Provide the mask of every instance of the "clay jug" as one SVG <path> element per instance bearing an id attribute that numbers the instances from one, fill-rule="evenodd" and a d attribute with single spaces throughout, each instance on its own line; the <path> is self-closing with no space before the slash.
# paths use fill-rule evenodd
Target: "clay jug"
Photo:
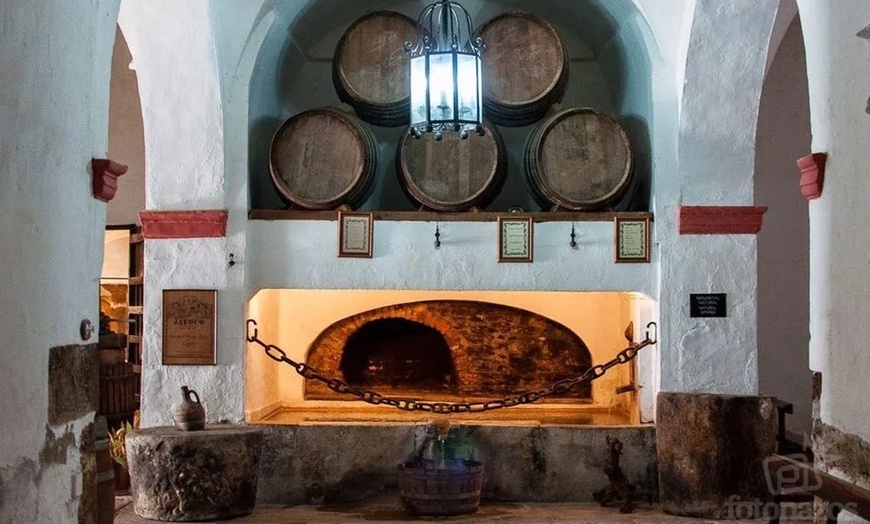
<path id="1" fill-rule="evenodd" d="M 196 392 L 186 386 L 181 386 L 183 401 L 175 407 L 174 416 L 176 426 L 181 430 L 188 431 L 202 430 L 205 426 L 205 411 Z M 195 401 L 190 398 L 194 397 Z"/>

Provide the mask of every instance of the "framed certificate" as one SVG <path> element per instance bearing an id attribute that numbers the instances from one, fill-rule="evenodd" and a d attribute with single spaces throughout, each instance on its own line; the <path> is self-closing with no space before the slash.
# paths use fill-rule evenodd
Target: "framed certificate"
<path id="1" fill-rule="evenodd" d="M 163 328 L 162 365 L 215 365 L 216 329 L 216 290 L 163 290 Z"/>
<path id="2" fill-rule="evenodd" d="M 498 262 L 533 262 L 533 222 L 531 217 L 503 217 L 498 217 L 498 241 L 499 249 Z"/>
<path id="3" fill-rule="evenodd" d="M 614 221 L 615 225 L 615 263 L 648 263 L 650 259 L 650 218 L 626 218 L 616 217 Z"/>
<path id="4" fill-rule="evenodd" d="M 364 212 L 352 212 L 338 211 L 338 238 L 339 242 L 338 249 L 338 257 L 373 258 L 373 214 Z"/>

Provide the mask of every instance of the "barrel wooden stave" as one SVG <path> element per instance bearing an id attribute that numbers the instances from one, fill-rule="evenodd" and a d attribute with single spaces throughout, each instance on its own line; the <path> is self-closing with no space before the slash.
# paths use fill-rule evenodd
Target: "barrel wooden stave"
<path id="1" fill-rule="evenodd" d="M 611 207 L 618 203 L 632 186 L 633 158 L 627 135 L 618 122 L 603 113 L 587 108 L 568 108 L 549 115 L 532 131 L 527 142 L 525 157 L 525 164 L 527 179 L 539 204 L 544 208 L 558 206 L 568 210 L 588 211 Z"/>
<path id="2" fill-rule="evenodd" d="M 274 135 L 270 151 L 270 173 L 273 184 L 279 194 L 288 204 L 307 209 L 333 209 L 343 205 L 358 207 L 370 194 L 377 165 L 377 143 L 365 124 L 351 114 L 332 108 L 322 108 L 302 112 L 288 119 Z"/>
<path id="3" fill-rule="evenodd" d="M 430 132 L 418 139 L 405 133 L 397 148 L 396 168 L 401 186 L 411 200 L 431 210 L 452 212 L 468 210 L 473 207 L 484 208 L 496 197 L 505 181 L 507 165 L 504 142 L 495 127 L 484 124 L 484 136 L 473 134 L 466 139 L 460 139 L 457 133 L 445 133 L 441 141 L 436 141 Z"/>
<path id="4" fill-rule="evenodd" d="M 569 61 L 567 50 L 554 27 L 545 21 L 527 13 L 512 11 L 493 18 L 478 29 L 477 35 L 483 38 L 487 50 L 482 54 L 483 80 L 483 95 L 486 116 L 496 124 L 514 127 L 528 125 L 542 119 L 552 105 L 561 101 L 567 88 L 569 71 Z"/>
<path id="5" fill-rule="evenodd" d="M 390 127 L 409 124 L 410 90 L 409 60 L 403 43 L 416 40 L 416 22 L 405 15 L 391 11 L 377 11 L 359 18 L 345 31 L 336 48 L 333 63 L 333 83 L 340 99 L 353 107 L 358 116 L 365 121 L 376 125 Z"/>

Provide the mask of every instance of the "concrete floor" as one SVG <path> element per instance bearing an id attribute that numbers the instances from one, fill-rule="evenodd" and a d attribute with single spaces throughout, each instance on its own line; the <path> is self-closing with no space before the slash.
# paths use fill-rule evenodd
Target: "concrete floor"
<path id="1" fill-rule="evenodd" d="M 353 505 L 329 506 L 257 507 L 253 514 L 224 522 L 259 524 L 279 524 L 302 523 L 322 524 L 367 522 L 380 523 L 424 522 L 428 521 L 468 523 L 487 522 L 539 524 L 552 523 L 625 524 L 731 524 L 766 523 L 767 519 L 753 520 L 717 521 L 676 517 L 664 514 L 657 506 L 640 506 L 633 514 L 622 515 L 614 508 L 602 508 L 594 504 L 534 504 L 482 503 L 478 511 L 470 515 L 446 518 L 422 517 L 415 518 L 402 510 L 397 497 L 385 496 Z M 153 521 L 137 517 L 133 511 L 130 496 L 117 498 L 115 524 L 153 524 Z M 798 511 L 806 516 L 808 509 L 791 506 L 783 511 L 784 516 Z M 805 518 L 790 519 L 785 517 L 782 524 L 813 522 Z"/>

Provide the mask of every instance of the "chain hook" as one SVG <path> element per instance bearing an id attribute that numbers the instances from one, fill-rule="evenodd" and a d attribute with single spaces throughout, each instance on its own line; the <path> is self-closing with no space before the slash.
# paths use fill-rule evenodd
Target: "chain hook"
<path id="1" fill-rule="evenodd" d="M 246 329 L 247 333 L 246 334 L 246 338 L 247 342 L 252 342 L 256 341 L 258 337 L 258 333 L 257 322 L 253 319 L 248 319 Z"/>
<path id="2" fill-rule="evenodd" d="M 657 339 L 658 331 L 656 322 L 649 322 L 646 327 L 647 328 L 645 337 L 649 342 L 651 344 L 657 344 Z M 650 328 L 652 328 L 653 334 L 652 338 L 650 335 Z"/>

